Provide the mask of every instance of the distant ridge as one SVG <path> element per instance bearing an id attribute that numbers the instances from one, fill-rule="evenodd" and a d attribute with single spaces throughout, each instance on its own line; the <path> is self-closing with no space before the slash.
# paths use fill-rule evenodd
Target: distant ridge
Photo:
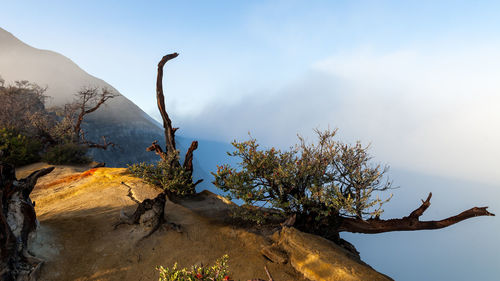
<path id="1" fill-rule="evenodd" d="M 12 82 L 18 80 L 27 80 L 38 84 L 41 86 L 48 86 L 47 94 L 52 98 L 48 101 L 49 106 L 58 105 L 62 105 L 72 100 L 75 93 L 83 87 L 88 86 L 105 87 L 119 93 L 116 89 L 104 81 L 87 73 L 67 57 L 52 51 L 37 49 L 27 45 L 5 30 L 0 27 L 0 75 L 8 82 Z M 89 117 L 103 121 L 102 119 L 116 121 L 138 122 L 145 126 L 153 128 L 159 126 L 151 118 L 132 102 L 120 94 L 120 96 L 107 102 L 107 108 L 98 111 Z"/>

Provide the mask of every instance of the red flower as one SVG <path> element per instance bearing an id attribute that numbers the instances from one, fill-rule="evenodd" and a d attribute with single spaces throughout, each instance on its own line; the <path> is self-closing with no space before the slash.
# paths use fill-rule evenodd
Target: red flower
<path id="1" fill-rule="evenodd" d="M 197 279 L 201 279 L 203 277 L 202 274 L 198 273 L 197 272 L 196 277 Z"/>
<path id="2" fill-rule="evenodd" d="M 230 277 L 229 276 L 226 276 L 222 279 L 226 281 L 230 280 Z"/>

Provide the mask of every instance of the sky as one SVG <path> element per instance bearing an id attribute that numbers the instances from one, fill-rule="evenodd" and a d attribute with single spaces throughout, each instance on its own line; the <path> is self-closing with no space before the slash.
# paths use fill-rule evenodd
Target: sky
<path id="1" fill-rule="evenodd" d="M 459 178 L 493 184 L 499 182 L 500 134 L 500 78 L 500 36 L 499 3 L 494 1 L 189 1 L 148 1 L 148 5 L 138 1 L 1 1 L 1 26 L 29 45 L 58 52 L 68 57 L 89 73 L 106 81 L 156 119 L 160 120 L 154 98 L 157 61 L 165 54 L 178 51 L 181 55 L 166 66 L 165 85 L 167 109 L 180 134 L 217 141 L 246 140 L 249 132 L 265 146 L 289 147 L 297 142 L 297 133 L 314 142 L 314 129 L 339 128 L 339 138 L 347 142 L 358 140 L 369 145 L 375 160 L 393 167 L 453 178 Z"/>

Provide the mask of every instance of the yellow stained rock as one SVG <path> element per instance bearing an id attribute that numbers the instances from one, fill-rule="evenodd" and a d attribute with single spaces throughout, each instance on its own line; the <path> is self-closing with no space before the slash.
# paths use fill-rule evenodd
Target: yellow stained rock
<path id="1" fill-rule="evenodd" d="M 278 245 L 287 252 L 292 266 L 310 280 L 319 281 L 363 281 L 367 280 L 374 281 L 388 281 L 393 279 L 379 273 L 369 266 L 361 261 L 355 258 L 344 249 L 326 239 L 299 231 L 294 228 L 284 227 L 280 233 Z"/>

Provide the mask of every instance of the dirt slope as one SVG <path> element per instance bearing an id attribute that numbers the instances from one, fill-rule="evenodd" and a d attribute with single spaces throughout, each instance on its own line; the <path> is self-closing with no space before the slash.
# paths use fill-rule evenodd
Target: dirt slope
<path id="1" fill-rule="evenodd" d="M 115 230 L 112 225 L 117 222 L 122 208 L 131 213 L 136 205 L 129 196 L 134 196 L 139 200 L 153 197 L 160 191 L 126 174 L 126 168 L 101 168 L 85 171 L 87 167 L 70 167 L 62 166 L 40 180 L 32 194 L 32 198 L 36 203 L 36 210 L 41 226 L 32 251 L 47 261 L 42 269 L 40 280 L 157 280 L 158 276 L 155 267 L 159 265 L 170 266 L 177 261 L 182 267 L 200 263 L 209 264 L 224 254 L 228 254 L 230 258 L 229 265 L 235 279 L 267 278 L 263 266 L 267 265 L 275 280 L 306 280 L 288 264 L 280 265 L 269 262 L 260 253 L 261 248 L 272 243 L 268 238 L 217 222 L 218 206 L 224 208 L 222 201 L 209 193 L 203 193 L 195 200 L 186 201 L 184 206 L 167 201 L 166 210 L 168 221 L 181 225 L 181 233 L 174 230 L 163 229 L 143 240 L 139 240 L 144 234 L 141 229 L 134 226 L 122 225 Z M 35 164 L 19 170 L 18 178 L 45 165 Z"/>

